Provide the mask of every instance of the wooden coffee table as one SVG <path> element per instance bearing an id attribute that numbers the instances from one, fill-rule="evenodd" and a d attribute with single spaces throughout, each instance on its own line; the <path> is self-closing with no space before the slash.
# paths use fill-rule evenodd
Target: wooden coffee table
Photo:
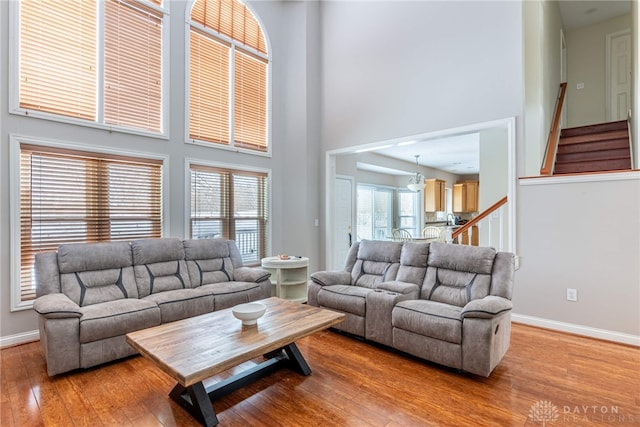
<path id="1" fill-rule="evenodd" d="M 241 321 L 235 318 L 230 308 L 130 333 L 125 336 L 128 343 L 178 382 L 169 395 L 175 401 L 206 426 L 213 426 L 219 423 L 211 402 L 283 366 L 288 366 L 304 375 L 309 375 L 311 370 L 294 342 L 299 339 L 325 329 L 342 321 L 344 314 L 272 297 L 261 301 L 267 306 L 266 314 L 258 320 L 258 324 L 252 327 L 242 326 Z M 266 360 L 245 371 L 207 387 L 203 385 L 204 380 L 242 363 L 264 355 Z"/>

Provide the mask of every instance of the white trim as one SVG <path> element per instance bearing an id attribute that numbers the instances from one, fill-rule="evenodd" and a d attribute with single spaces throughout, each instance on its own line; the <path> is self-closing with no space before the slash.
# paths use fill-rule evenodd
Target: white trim
<path id="1" fill-rule="evenodd" d="M 513 322 L 543 328 L 599 339 L 621 343 L 640 347 L 640 336 L 585 326 L 525 315 L 514 314 L 511 315 Z"/>
<path id="2" fill-rule="evenodd" d="M 537 177 L 521 177 L 518 179 L 520 186 L 550 185 L 561 184 L 577 183 L 596 182 L 615 181 L 636 180 L 640 179 L 640 171 L 627 171 L 625 172 L 605 173 L 573 175 L 562 176 L 558 175 L 546 177 L 547 176 Z"/>
<path id="3" fill-rule="evenodd" d="M 28 343 L 38 341 L 40 340 L 39 331 L 35 330 L 12 335 L 0 337 L 0 349 Z"/>
<path id="4" fill-rule="evenodd" d="M 134 157 L 161 161 L 162 199 L 162 221 L 161 230 L 162 236 L 166 235 L 170 221 L 170 203 L 169 156 L 155 153 L 150 153 L 139 151 L 114 149 L 109 147 L 100 147 L 82 143 L 53 140 L 14 134 L 10 134 L 9 161 L 10 220 L 11 232 L 9 236 L 10 258 L 11 312 L 29 309 L 33 306 L 33 301 L 21 301 L 21 295 L 19 283 L 20 269 L 20 144 L 25 143 L 47 147 L 51 147 L 114 155 Z"/>
<path id="5" fill-rule="evenodd" d="M 631 41 L 631 29 L 627 28 L 622 30 L 611 33 L 607 33 L 605 37 L 606 41 L 605 42 L 605 117 L 607 121 L 613 121 L 612 115 L 611 96 L 611 87 L 612 83 L 611 68 L 611 43 L 613 38 L 629 34 Z M 633 56 L 633 49 L 630 49 L 630 55 Z M 630 92 L 630 101 L 633 96 Z M 631 103 L 628 108 L 632 108 Z M 633 87 L 631 83 L 630 88 Z M 632 40 L 631 43 L 633 45 Z"/>
<path id="6" fill-rule="evenodd" d="M 270 254 L 272 249 L 272 204 L 272 169 L 251 166 L 243 164 L 236 164 L 225 162 L 210 161 L 195 158 L 185 157 L 185 188 L 184 233 L 185 239 L 191 238 L 189 232 L 189 227 L 191 215 L 191 186 L 190 165 L 195 165 L 206 166 L 218 168 L 249 172 L 265 173 L 267 176 L 267 220 L 265 232 L 266 246 L 265 250 L 266 254 Z"/>

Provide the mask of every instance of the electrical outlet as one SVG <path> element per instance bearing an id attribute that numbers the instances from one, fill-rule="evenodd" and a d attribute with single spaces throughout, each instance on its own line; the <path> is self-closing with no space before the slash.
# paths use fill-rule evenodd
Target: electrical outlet
<path id="1" fill-rule="evenodd" d="M 567 288 L 566 291 L 566 299 L 569 301 L 577 302 L 578 295 L 577 294 L 577 289 Z"/>

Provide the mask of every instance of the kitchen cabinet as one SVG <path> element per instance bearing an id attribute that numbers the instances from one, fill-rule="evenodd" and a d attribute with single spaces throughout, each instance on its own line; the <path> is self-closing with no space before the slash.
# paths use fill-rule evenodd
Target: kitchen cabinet
<path id="1" fill-rule="evenodd" d="M 478 201 L 479 181 L 460 181 L 453 185 L 453 212 L 460 213 L 469 213 L 478 211 Z"/>
<path id="2" fill-rule="evenodd" d="M 424 208 L 425 212 L 445 211 L 445 181 L 438 179 L 425 179 L 424 200 Z"/>

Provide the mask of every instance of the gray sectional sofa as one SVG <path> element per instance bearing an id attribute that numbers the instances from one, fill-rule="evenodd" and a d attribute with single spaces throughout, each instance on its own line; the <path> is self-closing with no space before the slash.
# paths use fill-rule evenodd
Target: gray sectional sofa
<path id="1" fill-rule="evenodd" d="M 343 271 L 324 271 L 313 273 L 309 281 L 308 304 L 340 311 L 346 315 L 346 319 L 335 328 L 436 363 L 482 376 L 489 376 L 505 354 L 509 346 L 515 258 L 512 253 L 498 252 L 492 248 L 440 243 L 407 243 L 363 240 L 351 246 Z"/>
<path id="2" fill-rule="evenodd" d="M 39 316 L 40 339 L 43 346 L 49 376 L 80 368 L 87 368 L 137 353 L 125 341 L 125 334 L 137 330 L 230 307 L 237 304 L 270 297 L 271 293 L 270 273 L 263 269 L 243 267 L 242 259 L 234 241 L 218 239 L 182 240 L 175 238 L 162 238 L 119 242 L 60 245 L 56 252 L 44 252 L 36 255 L 35 265 L 37 294 L 33 307 Z"/>

